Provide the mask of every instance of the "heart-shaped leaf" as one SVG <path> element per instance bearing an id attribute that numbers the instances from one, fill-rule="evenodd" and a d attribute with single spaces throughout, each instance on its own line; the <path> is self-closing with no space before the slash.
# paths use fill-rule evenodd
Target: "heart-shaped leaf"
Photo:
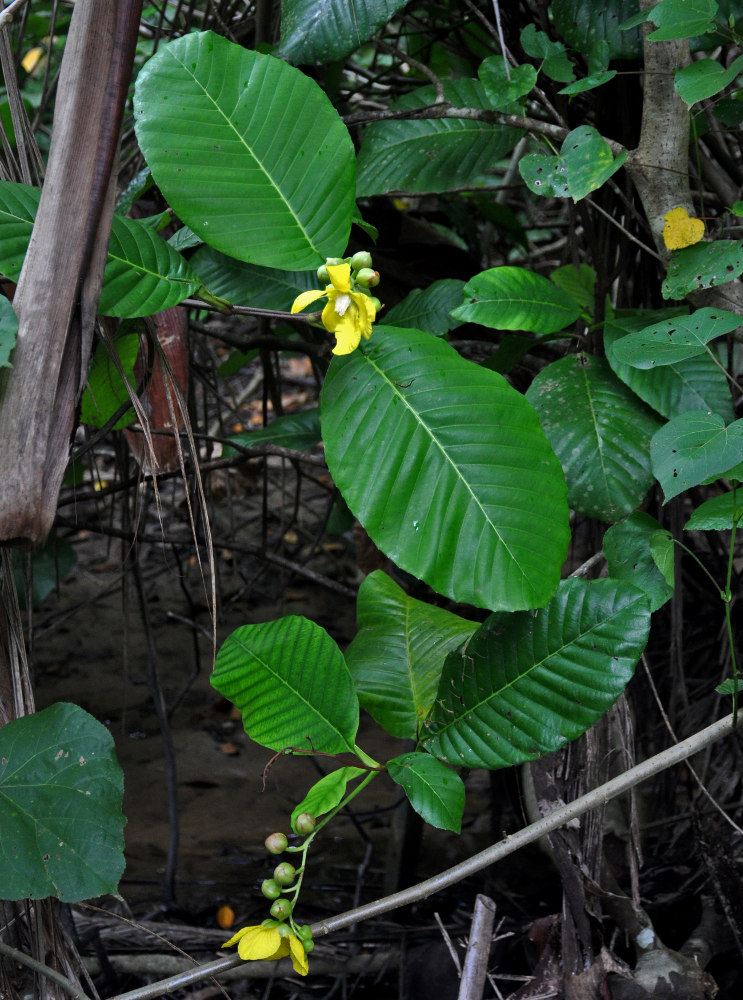
<path id="1" fill-rule="evenodd" d="M 722 417 L 708 411 L 691 411 L 675 417 L 654 434 L 651 442 L 650 453 L 653 473 L 661 484 L 666 502 L 685 490 L 725 473 L 743 460 L 743 418 L 727 426 Z"/>
<path id="2" fill-rule="evenodd" d="M 714 339 L 737 329 L 743 321 L 742 316 L 719 309 L 702 308 L 687 316 L 681 315 L 652 324 L 615 342 L 613 346 L 613 357 L 621 363 L 637 368 L 647 369 L 673 364 L 707 352 L 706 345 Z"/>
<path id="3" fill-rule="evenodd" d="M 42 711 L 7 723 L 0 731 L 0 855 L 5 861 L 0 867 L 0 898 L 12 899 L 55 897 L 67 903 L 115 892 L 124 869 L 123 842 L 124 817 L 121 812 L 123 776 L 115 756 L 113 740 L 107 728 L 75 704 L 58 703 Z"/>

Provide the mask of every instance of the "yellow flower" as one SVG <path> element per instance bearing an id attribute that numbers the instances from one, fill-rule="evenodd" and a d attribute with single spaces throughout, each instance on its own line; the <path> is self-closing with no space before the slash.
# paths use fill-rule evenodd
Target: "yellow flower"
<path id="1" fill-rule="evenodd" d="M 339 355 L 350 354 L 359 344 L 362 336 L 367 339 L 371 336 L 372 325 L 376 317 L 376 308 L 370 296 L 351 289 L 351 269 L 350 264 L 326 265 L 331 284 L 324 290 L 312 290 L 301 293 L 295 300 L 290 313 L 296 313 L 322 296 L 329 298 L 320 318 L 326 329 L 335 335 L 337 341 L 332 353 Z"/>
<path id="2" fill-rule="evenodd" d="M 294 971 L 305 977 L 308 973 L 308 962 L 306 953 L 300 939 L 292 932 L 282 937 L 277 927 L 267 927 L 260 925 L 242 928 L 221 947 L 228 947 L 238 943 L 238 955 L 244 960 L 274 960 L 290 955 Z"/>

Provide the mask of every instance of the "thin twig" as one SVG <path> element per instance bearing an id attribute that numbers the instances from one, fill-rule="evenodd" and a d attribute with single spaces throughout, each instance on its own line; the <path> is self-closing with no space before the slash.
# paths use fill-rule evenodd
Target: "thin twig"
<path id="1" fill-rule="evenodd" d="M 529 844 L 533 843 L 596 807 L 602 805 L 651 777 L 679 763 L 713 743 L 735 732 L 732 713 L 691 736 L 682 742 L 637 765 L 570 803 L 554 810 L 541 819 L 459 864 L 414 886 L 312 925 L 313 936 L 318 937 L 422 900 L 478 872 Z M 236 967 L 243 961 L 236 954 L 204 965 L 200 969 L 170 977 L 159 982 L 116 996 L 111 1000 L 151 1000 Z"/>
<path id="2" fill-rule="evenodd" d="M 13 0 L 0 14 L 0 30 L 13 21 L 15 15 L 28 0 Z"/>

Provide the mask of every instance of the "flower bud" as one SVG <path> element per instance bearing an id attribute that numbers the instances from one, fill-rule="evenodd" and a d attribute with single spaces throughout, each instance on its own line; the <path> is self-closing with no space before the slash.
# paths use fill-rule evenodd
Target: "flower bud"
<path id="1" fill-rule="evenodd" d="M 330 278 L 327 266 L 323 264 L 317 270 L 317 277 L 319 282 L 326 285 L 330 282 Z"/>
<path id="2" fill-rule="evenodd" d="M 374 287 L 379 284 L 380 280 L 379 273 L 369 268 L 362 268 L 356 275 L 356 280 L 358 284 L 364 287 Z"/>
<path id="3" fill-rule="evenodd" d="M 305 924 L 297 927 L 296 930 L 297 935 L 302 942 L 308 941 L 312 940 L 312 933 L 310 925 Z"/>
<path id="4" fill-rule="evenodd" d="M 301 835 L 305 835 L 313 832 L 315 828 L 316 822 L 315 817 L 311 814 L 306 812 L 298 815 L 294 823 L 294 827 L 297 833 Z"/>
<path id="5" fill-rule="evenodd" d="M 347 262 L 342 258 L 334 257 L 326 258 L 326 266 L 338 266 Z"/>
<path id="6" fill-rule="evenodd" d="M 351 259 L 351 266 L 354 271 L 357 271 L 361 269 L 372 269 L 372 259 L 371 254 L 367 251 L 360 251 L 355 253 Z"/>
<path id="7" fill-rule="evenodd" d="M 301 940 L 302 945 L 306 954 L 308 954 L 315 948 L 315 944 L 314 939 L 310 938 L 306 940 L 302 939 Z"/>
<path id="8" fill-rule="evenodd" d="M 268 852 L 275 855 L 282 853 L 288 847 L 288 841 L 286 835 L 277 831 L 268 836 L 265 841 L 265 846 Z"/>
<path id="9" fill-rule="evenodd" d="M 372 302 L 374 306 L 376 311 L 379 312 L 383 307 L 382 303 L 378 298 L 374 296 L 370 296 Z"/>
<path id="10" fill-rule="evenodd" d="M 274 900 L 279 898 L 281 894 L 281 885 L 273 879 L 265 879 L 261 885 L 261 893 L 268 899 Z"/>
<path id="11" fill-rule="evenodd" d="M 271 916 L 279 920 L 285 920 L 291 915 L 292 909 L 292 902 L 285 898 L 278 898 L 272 905 L 270 909 Z"/>
<path id="12" fill-rule="evenodd" d="M 282 887 L 289 886 L 294 882 L 296 875 L 296 870 L 293 865 L 287 862 L 283 862 L 276 867 L 273 874 L 273 882 Z"/>
<path id="13" fill-rule="evenodd" d="M 290 937 L 292 932 L 290 927 L 284 923 L 280 923 L 277 928 L 276 928 L 278 932 L 280 937 L 285 938 Z"/>

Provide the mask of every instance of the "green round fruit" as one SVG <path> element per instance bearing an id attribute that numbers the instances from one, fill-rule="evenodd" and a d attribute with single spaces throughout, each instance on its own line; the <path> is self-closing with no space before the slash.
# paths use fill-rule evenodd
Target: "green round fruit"
<path id="1" fill-rule="evenodd" d="M 356 271 L 366 268 L 368 269 L 372 268 L 372 259 L 371 254 L 367 251 L 359 251 L 352 256 L 351 263 L 352 269 Z"/>
<path id="2" fill-rule="evenodd" d="M 301 835 L 306 835 L 314 831 L 316 824 L 315 817 L 311 814 L 306 812 L 299 815 L 296 819 L 294 825 L 296 832 Z"/>
<path id="3" fill-rule="evenodd" d="M 285 898 L 278 898 L 272 905 L 270 909 L 271 916 L 279 920 L 286 920 L 291 914 L 293 906 L 291 901 Z"/>
<path id="4" fill-rule="evenodd" d="M 276 867 L 273 874 L 273 880 L 278 886 L 283 887 L 290 886 L 295 881 L 296 875 L 296 870 L 293 865 L 287 862 L 283 862 Z"/>
<path id="5" fill-rule="evenodd" d="M 274 879 L 265 879 L 261 885 L 261 892 L 267 899 L 274 900 L 279 898 L 281 894 L 281 885 L 277 883 Z"/>
<path id="6" fill-rule="evenodd" d="M 288 841 L 286 835 L 277 831 L 268 836 L 265 840 L 265 846 L 268 852 L 275 855 L 283 853 L 286 849 L 288 845 Z"/>

